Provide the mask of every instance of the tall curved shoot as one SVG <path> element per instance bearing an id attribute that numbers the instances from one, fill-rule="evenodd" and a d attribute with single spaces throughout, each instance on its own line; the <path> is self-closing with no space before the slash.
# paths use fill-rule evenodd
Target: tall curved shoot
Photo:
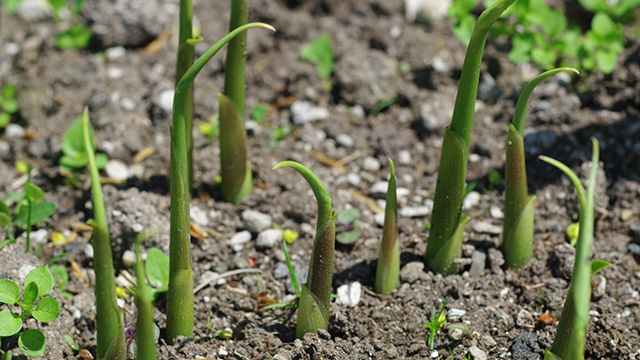
<path id="1" fill-rule="evenodd" d="M 576 360 L 584 358 L 585 336 L 589 320 L 589 311 L 591 295 L 591 276 L 611 264 L 605 261 L 599 260 L 591 261 L 594 224 L 594 193 L 599 157 L 599 148 L 597 139 L 592 137 L 593 149 L 591 168 L 586 194 L 580 180 L 575 173 L 565 165 L 556 160 L 540 155 L 540 159 L 556 167 L 565 173 L 571 180 L 576 189 L 580 208 L 579 215 L 579 231 L 573 273 L 554 342 L 551 348 L 546 350 L 545 360 Z"/>
<path id="2" fill-rule="evenodd" d="M 122 316 L 116 301 L 115 283 L 112 253 L 102 192 L 99 173 L 97 168 L 93 146 L 90 135 L 91 126 L 89 120 L 88 109 L 85 108 L 82 117 L 82 128 L 85 148 L 91 180 L 92 198 L 94 214 L 94 218 L 88 222 L 93 228 L 93 237 L 95 284 L 97 341 L 97 358 L 101 360 L 126 360 L 126 343 Z"/>
<path id="3" fill-rule="evenodd" d="M 543 73 L 531 80 L 524 88 L 518 100 L 513 120 L 509 127 L 506 150 L 505 177 L 505 216 L 503 226 L 503 236 L 502 251 L 504 255 L 506 267 L 519 268 L 528 263 L 533 253 L 534 217 L 533 212 L 534 208 L 535 196 L 528 196 L 523 136 L 527 109 L 531 95 L 536 86 L 546 79 L 560 72 L 569 71 L 579 74 L 578 70 L 571 68 L 557 68 Z"/>
<path id="4" fill-rule="evenodd" d="M 473 30 L 465 58 L 451 123 L 445 131 L 434 200 L 434 206 L 431 223 L 431 228 L 426 253 L 426 263 L 429 269 L 446 274 L 457 272 L 457 265 L 452 261 L 461 256 L 461 246 L 463 239 L 464 227 L 469 218 L 461 215 L 461 210 L 464 194 L 470 137 L 471 133 L 482 57 L 487 36 L 490 28 L 498 18 L 515 0 L 500 0 L 480 14 Z"/>
<path id="5" fill-rule="evenodd" d="M 276 165 L 274 169 L 286 166 L 292 168 L 302 175 L 309 184 L 316 198 L 318 209 L 316 231 L 309 269 L 308 283 L 302 285 L 302 290 L 299 301 L 297 326 L 296 327 L 296 338 L 301 339 L 307 333 L 317 333 L 319 329 L 328 329 L 334 257 L 335 241 L 335 224 L 337 211 L 332 209 L 330 196 L 327 190 L 318 178 L 306 167 L 296 162 L 290 161 L 284 161 Z"/>
<path id="6" fill-rule="evenodd" d="M 193 314 L 194 310 L 193 293 L 193 283 L 191 267 L 190 242 L 189 204 L 190 196 L 187 171 L 187 156 L 185 114 L 185 105 L 188 92 L 196 76 L 213 56 L 228 42 L 240 33 L 254 27 L 260 27 L 274 30 L 272 26 L 262 23 L 252 23 L 237 28 L 212 46 L 187 70 L 177 85 L 173 102 L 173 125 L 171 129 L 171 147 L 170 168 L 171 202 L 170 251 L 170 273 L 167 312 L 167 339 L 170 343 L 179 335 L 193 338 Z"/>
<path id="7" fill-rule="evenodd" d="M 397 222 L 397 205 L 396 182 L 394 163 L 389 158 L 390 168 L 390 176 L 386 198 L 385 214 L 382 239 L 379 251 L 376 273 L 375 286 L 375 292 L 388 295 L 398 286 L 399 282 L 400 260 L 400 253 Z"/>
<path id="8" fill-rule="evenodd" d="M 175 83 L 177 84 L 185 73 L 193 63 L 194 59 L 194 43 L 200 39 L 193 39 L 193 11 L 192 0 L 180 0 L 179 27 L 179 34 Z M 194 88 L 192 83 L 186 91 L 184 112 L 185 120 L 185 140 L 187 152 L 187 172 L 189 188 L 191 192 L 193 185 L 193 162 L 192 158 L 193 148 L 193 141 L 192 128 L 193 130 Z"/>
<path id="9" fill-rule="evenodd" d="M 237 204 L 252 191 L 252 177 L 251 166 L 247 156 L 246 135 L 244 126 L 245 114 L 245 76 L 247 35 L 244 31 L 229 42 L 225 66 L 224 96 L 219 96 L 220 144 L 221 176 L 221 192 L 223 200 Z M 231 0 L 231 8 L 229 32 L 247 23 L 247 0 Z"/>

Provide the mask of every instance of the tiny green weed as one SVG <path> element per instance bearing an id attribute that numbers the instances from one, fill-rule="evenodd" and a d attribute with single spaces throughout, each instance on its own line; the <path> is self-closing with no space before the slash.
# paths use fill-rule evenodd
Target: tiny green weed
<path id="1" fill-rule="evenodd" d="M 0 130 L 8 125 L 12 118 L 19 110 L 19 105 L 16 99 L 17 88 L 13 85 L 5 85 L 0 91 Z"/>

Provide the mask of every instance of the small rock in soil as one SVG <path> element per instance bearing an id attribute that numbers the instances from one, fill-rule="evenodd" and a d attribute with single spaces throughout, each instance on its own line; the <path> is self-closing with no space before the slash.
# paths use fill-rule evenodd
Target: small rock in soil
<path id="1" fill-rule="evenodd" d="M 482 272 L 483 272 L 486 266 L 486 262 L 487 254 L 483 251 L 479 250 L 475 250 L 472 256 L 472 260 L 471 267 L 469 271 L 469 275 L 473 277 L 474 276 L 476 276 Z"/>
<path id="2" fill-rule="evenodd" d="M 597 274 L 592 277 L 592 290 L 593 288 L 592 297 L 592 301 L 596 301 L 602 298 L 606 293 L 606 289 L 607 281 L 606 277 L 605 277 L 601 275 Z"/>
<path id="3" fill-rule="evenodd" d="M 314 106 L 311 102 L 303 100 L 297 100 L 292 104 L 290 108 L 293 122 L 296 124 L 304 124 L 308 123 L 327 119 L 331 115 L 328 109 L 324 107 Z"/>
<path id="4" fill-rule="evenodd" d="M 347 182 L 351 185 L 355 187 L 356 187 L 359 185 L 361 181 L 361 177 L 356 173 L 350 173 L 345 176 Z"/>
<path id="5" fill-rule="evenodd" d="M 371 195 L 371 196 L 375 197 L 386 196 L 386 194 L 388 186 L 388 182 L 382 181 L 376 183 L 372 186 L 370 191 Z"/>
<path id="6" fill-rule="evenodd" d="M 345 305 L 349 307 L 355 307 L 360 301 L 361 296 L 362 292 L 362 287 L 359 282 L 355 282 L 350 284 L 340 286 L 337 290 L 338 299 L 336 299 L 336 303 Z"/>
<path id="7" fill-rule="evenodd" d="M 491 207 L 490 212 L 490 216 L 495 219 L 502 219 L 504 218 L 504 214 L 502 210 L 498 207 L 494 205 L 494 206 Z"/>
<path id="8" fill-rule="evenodd" d="M 25 131 L 23 127 L 17 124 L 11 123 L 9 123 L 5 128 L 5 137 L 8 139 L 13 140 L 21 138 L 25 135 Z"/>
<path id="9" fill-rule="evenodd" d="M 498 345 L 495 339 L 489 335 L 486 334 L 481 336 L 480 341 L 486 348 L 492 348 Z"/>
<path id="10" fill-rule="evenodd" d="M 383 213 L 379 213 L 374 215 L 374 220 L 376 224 L 380 227 L 383 227 L 384 225 L 385 214 Z"/>
<path id="11" fill-rule="evenodd" d="M 422 217 L 428 216 L 432 211 L 432 205 L 431 207 L 427 206 L 420 206 L 416 207 L 405 207 L 400 210 L 400 216 L 403 217 L 413 218 Z"/>
<path id="12" fill-rule="evenodd" d="M 458 319 L 465 315 L 467 312 L 467 311 L 463 309 L 452 308 L 448 310 L 447 315 L 450 318 Z"/>
<path id="13" fill-rule="evenodd" d="M 24 0 L 19 2 L 18 6 L 16 10 L 16 14 L 21 18 L 29 22 L 36 22 L 50 18 L 53 16 L 53 8 L 48 1 L 44 0 Z"/>
<path id="14" fill-rule="evenodd" d="M 282 231 L 275 229 L 268 229 L 259 233 L 257 237 L 256 244 L 257 249 L 269 249 L 273 247 L 277 244 L 282 241 L 283 235 Z"/>
<path id="15" fill-rule="evenodd" d="M 273 360 L 290 360 L 292 359 L 291 354 L 289 351 L 284 350 L 280 350 L 273 358 Z"/>
<path id="16" fill-rule="evenodd" d="M 405 14 L 406 19 L 410 22 L 416 21 L 420 15 L 423 15 L 429 19 L 435 21 L 446 19 L 447 17 L 449 7 L 453 4 L 452 0 L 437 1 L 427 0 L 404 0 Z"/>
<path id="17" fill-rule="evenodd" d="M 401 281 L 411 284 L 415 283 L 418 280 L 422 278 L 426 275 L 424 271 L 424 263 L 421 261 L 415 261 L 407 264 L 401 269 L 400 276 Z"/>
<path id="18" fill-rule="evenodd" d="M 398 163 L 402 165 L 410 165 L 412 162 L 412 158 L 411 153 L 407 150 L 401 150 L 398 154 Z"/>
<path id="19" fill-rule="evenodd" d="M 247 243 L 251 240 L 251 234 L 250 232 L 245 230 L 237 233 L 233 235 L 229 241 L 229 244 L 234 251 L 238 252 L 242 251 L 242 250 Z"/>
<path id="20" fill-rule="evenodd" d="M 347 134 L 342 133 L 337 135 L 335 139 L 337 144 L 344 147 L 353 147 L 355 143 L 354 139 L 349 135 Z"/>
<path id="21" fill-rule="evenodd" d="M 120 59 L 124 57 L 126 53 L 126 51 L 125 47 L 121 46 L 115 46 L 105 50 L 105 54 L 106 58 L 110 61 L 115 61 Z"/>
<path id="22" fill-rule="evenodd" d="M 197 206 L 191 206 L 190 211 L 190 219 L 195 223 L 198 225 L 203 226 L 207 226 L 209 222 L 206 212 L 199 207 Z"/>
<path id="23" fill-rule="evenodd" d="M 363 170 L 372 172 L 380 170 L 381 166 L 380 162 L 376 158 L 369 156 L 368 156 L 363 159 L 362 168 Z M 384 191 L 386 194 L 386 187 Z"/>
<path id="24" fill-rule="evenodd" d="M 478 233 L 483 234 L 497 235 L 501 233 L 502 231 L 502 227 L 492 224 L 489 222 L 483 221 L 482 221 L 475 223 L 473 226 L 473 230 Z"/>
<path id="25" fill-rule="evenodd" d="M 471 356 L 471 359 L 476 360 L 486 360 L 487 358 L 486 352 L 485 352 L 476 346 L 472 346 L 469 348 L 469 352 Z"/>
<path id="26" fill-rule="evenodd" d="M 242 211 L 242 218 L 245 224 L 245 227 L 252 233 L 259 233 L 267 229 L 271 228 L 272 223 L 272 219 L 269 215 L 253 210 L 248 210 Z"/>
<path id="27" fill-rule="evenodd" d="M 124 266 L 127 267 L 132 267 L 135 265 L 136 261 L 136 257 L 135 253 L 131 250 L 125 250 L 122 257 L 122 261 Z"/>
<path id="28" fill-rule="evenodd" d="M 318 329 L 318 337 L 321 339 L 329 340 L 331 339 L 331 335 L 327 330 L 323 329 Z"/>
<path id="29" fill-rule="evenodd" d="M 629 251 L 634 254 L 636 255 L 640 255 L 640 244 L 634 243 L 630 243 L 628 247 Z"/>
<path id="30" fill-rule="evenodd" d="M 121 161 L 112 159 L 113 160 L 109 160 L 105 166 L 105 171 L 108 177 L 118 180 L 126 180 L 129 176 L 129 169 L 126 164 Z"/>
<path id="31" fill-rule="evenodd" d="M 288 274 L 289 276 L 289 270 L 285 262 L 277 262 L 274 267 L 274 278 L 276 279 L 280 279 L 285 278 Z"/>
<path id="32" fill-rule="evenodd" d="M 448 333 L 449 338 L 450 338 L 455 341 L 458 341 L 462 339 L 465 333 L 463 329 L 457 328 L 449 328 Z"/>
<path id="33" fill-rule="evenodd" d="M 503 273 L 502 266 L 505 263 L 504 256 L 501 251 L 495 248 L 490 248 L 488 252 L 488 254 L 491 271 L 497 274 L 501 274 Z"/>
<path id="34" fill-rule="evenodd" d="M 11 145 L 5 141 L 0 141 L 0 157 L 5 158 L 10 154 L 11 150 Z"/>
<path id="35" fill-rule="evenodd" d="M 521 309 L 518 313 L 516 319 L 516 324 L 520 327 L 532 327 L 534 323 L 534 319 L 532 313 L 524 309 Z"/>
<path id="36" fill-rule="evenodd" d="M 355 105 L 350 108 L 349 107 L 348 114 L 350 115 L 361 118 L 364 118 L 366 115 L 364 108 L 360 105 Z"/>
<path id="37" fill-rule="evenodd" d="M 493 102 L 501 95 L 502 91 L 499 87 L 494 78 L 488 73 L 483 73 L 480 79 L 478 87 L 478 93 L 477 98 L 485 102 Z"/>
<path id="38" fill-rule="evenodd" d="M 542 350 L 539 345 L 535 334 L 527 332 L 525 332 L 518 335 L 510 349 L 512 356 L 513 360 L 538 360 L 541 354 L 542 354 Z"/>
<path id="39" fill-rule="evenodd" d="M 37 244 L 39 244 L 43 243 L 46 239 L 49 232 L 47 229 L 39 229 L 39 230 L 31 232 L 30 237 L 31 241 L 32 241 Z"/>
<path id="40" fill-rule="evenodd" d="M 562 243 L 555 246 L 552 253 L 550 257 L 551 263 L 551 269 L 554 276 L 560 278 L 566 279 L 570 278 L 572 274 L 575 257 L 575 248 L 566 243 Z"/>
<path id="41" fill-rule="evenodd" d="M 479 193 L 475 191 L 470 191 L 464 198 L 462 208 L 464 210 L 468 210 L 476 206 L 480 203 L 481 197 L 480 193 Z"/>

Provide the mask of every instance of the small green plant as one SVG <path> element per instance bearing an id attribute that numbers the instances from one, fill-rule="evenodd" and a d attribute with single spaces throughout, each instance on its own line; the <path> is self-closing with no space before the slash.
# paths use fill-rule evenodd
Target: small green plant
<path id="1" fill-rule="evenodd" d="M 16 87 L 13 85 L 5 85 L 0 91 L 0 130 L 8 125 L 11 120 L 13 115 L 17 113 L 19 109 L 19 104 L 15 98 L 17 91 Z"/>
<path id="2" fill-rule="evenodd" d="M 74 50 L 83 49 L 88 47 L 90 42 L 93 35 L 90 29 L 83 25 L 79 23 L 75 23 L 68 29 L 58 34 L 56 40 L 56 47 L 59 49 L 65 49 Z"/>
<path id="3" fill-rule="evenodd" d="M 330 91 L 332 86 L 330 81 L 333 71 L 334 59 L 332 43 L 330 36 L 327 34 L 321 34 L 312 42 L 303 46 L 300 52 L 301 58 L 306 61 L 316 65 L 319 77 L 325 82 L 325 89 Z"/>
<path id="4" fill-rule="evenodd" d="M 572 247 L 575 247 L 578 239 L 579 233 L 579 223 L 577 222 L 571 224 L 567 226 L 566 231 L 566 235 Z"/>
<path id="5" fill-rule="evenodd" d="M 10 195 L 0 202 L 0 228 L 3 228 L 6 234 L 6 239 L 0 245 L 0 249 L 8 243 L 15 243 L 15 228 L 26 228 L 26 252 L 31 252 L 30 235 L 32 225 L 42 221 L 46 219 L 54 213 L 57 207 L 55 203 L 46 201 L 45 195 L 41 188 L 32 183 L 29 175 L 28 181 L 23 184 L 24 194 L 16 194 Z M 16 202 L 13 213 L 7 204 L 11 204 L 12 200 Z"/>
<path id="6" fill-rule="evenodd" d="M 251 23 L 239 27 L 232 31 L 211 47 L 188 69 L 177 84 L 173 102 L 173 124 L 171 128 L 170 178 L 171 196 L 169 286 L 167 304 L 167 341 L 172 343 L 176 336 L 181 335 L 189 337 L 193 337 L 193 314 L 194 310 L 193 293 L 193 282 L 191 266 L 190 243 L 190 226 L 189 207 L 190 191 L 188 173 L 188 162 L 186 136 L 185 106 L 189 90 L 196 76 L 213 56 L 228 42 L 240 33 L 254 27 L 261 27 L 274 30 L 271 26 L 261 23 Z"/>
<path id="7" fill-rule="evenodd" d="M 570 168 L 556 160 L 540 155 L 540 159 L 558 168 L 568 176 L 576 189 L 580 208 L 579 223 L 579 233 L 576 248 L 576 254 L 572 276 L 555 339 L 551 348 L 545 351 L 545 360 L 576 360 L 584 358 L 585 336 L 589 320 L 589 313 L 591 294 L 591 277 L 611 264 L 602 260 L 591 261 L 594 226 L 594 192 L 599 159 L 599 148 L 597 139 L 592 138 L 593 151 L 587 189 L 586 194 L 582 184 L 577 176 Z"/>
<path id="8" fill-rule="evenodd" d="M 57 301 L 51 296 L 45 296 L 53 289 L 54 281 L 53 277 L 47 266 L 43 265 L 32 270 L 25 278 L 25 287 L 20 301 L 20 286 L 10 279 L 0 279 L 0 302 L 9 305 L 20 305 L 20 316 L 7 309 L 0 311 L 0 338 L 10 337 L 19 333 L 23 326 L 23 322 L 30 317 L 42 322 L 49 322 L 55 320 L 60 312 L 60 307 Z M 35 357 L 40 357 L 44 355 L 46 341 L 42 332 L 36 329 L 29 329 L 19 334 L 18 343 L 20 350 L 28 356 Z"/>
<path id="9" fill-rule="evenodd" d="M 142 260 L 141 253 L 142 241 L 154 233 L 154 229 L 149 232 L 142 232 L 136 238 L 135 247 L 136 259 L 135 270 L 137 282 L 136 288 L 134 292 L 137 311 L 137 320 L 135 326 L 135 343 L 128 341 L 127 351 L 130 358 L 135 354 L 133 358 L 149 360 L 156 360 L 156 343 L 159 337 L 159 328 L 154 324 L 153 309 L 152 302 L 156 294 L 150 285 L 152 282 L 152 277 L 159 277 L 168 284 L 168 271 L 169 263 L 168 259 L 164 253 L 157 251 L 152 252 L 153 248 L 148 251 L 146 262 Z M 125 322 L 125 334 L 129 333 L 126 320 Z M 153 275 L 148 271 L 150 268 L 157 272 Z"/>
<path id="10" fill-rule="evenodd" d="M 332 209 L 330 196 L 326 188 L 318 178 L 306 167 L 298 163 L 290 161 L 284 161 L 276 165 L 274 169 L 287 166 L 292 168 L 302 175 L 309 184 L 317 200 L 318 212 L 315 238 L 311 258 L 307 283 L 302 285 L 299 301 L 298 314 L 298 319 L 296 327 L 296 338 L 301 339 L 307 333 L 317 333 L 318 329 L 327 329 L 329 321 L 329 310 L 331 295 L 335 242 L 335 227 L 337 211 Z"/>
<path id="11" fill-rule="evenodd" d="M 74 295 L 68 291 L 64 290 L 69 281 L 69 275 L 67 270 L 65 266 L 56 264 L 57 265 L 50 265 L 50 270 L 53 274 L 55 283 L 57 284 L 60 292 L 65 298 L 69 299 L 73 298 Z"/>
<path id="12" fill-rule="evenodd" d="M 337 225 L 336 230 L 336 241 L 344 245 L 351 245 L 361 238 L 362 232 L 361 228 L 362 223 L 360 219 L 362 215 L 359 209 L 355 208 L 349 208 L 339 213 L 336 220 Z"/>
<path id="13" fill-rule="evenodd" d="M 447 303 L 447 299 L 445 299 L 444 303 L 436 315 L 436 308 L 432 306 L 431 318 L 423 324 L 428 328 L 429 332 L 429 338 L 427 343 L 432 351 L 435 346 L 435 337 L 438 332 L 439 331 L 446 326 L 447 328 L 454 329 L 459 329 L 463 330 L 468 333 L 469 331 L 468 327 L 462 323 L 451 323 L 454 317 L 443 314 Z"/>
<path id="14" fill-rule="evenodd" d="M 431 228 L 425 256 L 428 268 L 434 271 L 446 274 L 457 272 L 457 266 L 453 260 L 461 256 L 461 247 L 463 240 L 464 228 L 469 218 L 461 214 L 462 203 L 465 193 L 466 167 L 468 159 L 469 145 L 479 79 L 481 61 L 487 36 L 492 25 L 498 18 L 515 0 L 500 0 L 482 13 L 478 19 L 472 32 L 463 67 L 451 123 L 445 130 L 434 200 L 434 205 L 431 221 Z"/>
<path id="15" fill-rule="evenodd" d="M 155 300 L 159 294 L 164 293 L 168 291 L 169 277 L 169 267 L 170 261 L 168 256 L 159 249 L 155 248 L 150 248 L 147 252 L 147 257 L 145 263 L 144 261 L 146 277 L 150 286 L 152 300 Z"/>
<path id="16" fill-rule="evenodd" d="M 382 238 L 378 256 L 375 284 L 375 292 L 388 295 L 399 285 L 400 259 L 400 253 L 397 222 L 397 204 L 396 181 L 395 170 L 393 162 L 389 158 L 390 168 L 390 177 L 386 196 L 385 215 Z"/>
<path id="17" fill-rule="evenodd" d="M 92 138 L 92 132 L 87 107 L 81 117 L 81 126 L 85 149 L 84 154 L 90 174 L 94 219 L 87 221 L 93 229 L 93 239 L 95 282 L 96 316 L 97 342 L 97 359 L 107 359 L 122 360 L 126 359 L 126 343 L 122 315 L 116 301 L 116 294 L 112 253 L 105 208 Z"/>
<path id="18" fill-rule="evenodd" d="M 219 330 L 216 329 L 211 326 L 211 319 L 212 318 L 208 317 L 206 327 L 213 332 L 219 337 L 224 340 L 228 340 L 232 339 L 233 335 L 232 331 L 227 329 Z"/>
<path id="19" fill-rule="evenodd" d="M 557 68 L 543 73 L 531 80 L 524 88 L 518 100 L 512 124 L 510 124 L 507 138 L 505 172 L 505 216 L 503 226 L 503 238 L 502 251 L 504 255 L 506 267 L 519 268 L 528 263 L 533 253 L 534 217 L 534 208 L 535 196 L 527 196 L 527 185 L 524 146 L 524 126 L 526 118 L 526 110 L 533 91 L 537 85 L 546 79 L 560 72 L 567 71 L 579 73 L 575 68 Z"/>
<path id="20" fill-rule="evenodd" d="M 86 150 L 83 138 L 83 131 L 82 114 L 69 126 L 64 135 L 62 141 L 62 156 L 59 161 L 59 166 L 68 173 L 72 173 L 73 171 L 85 168 L 88 163 L 88 153 Z M 109 159 L 106 154 L 100 153 L 95 155 L 96 165 L 99 170 L 104 168 Z M 89 143 L 94 153 L 96 149 L 94 138 L 94 132 L 90 127 L 89 132 Z"/>

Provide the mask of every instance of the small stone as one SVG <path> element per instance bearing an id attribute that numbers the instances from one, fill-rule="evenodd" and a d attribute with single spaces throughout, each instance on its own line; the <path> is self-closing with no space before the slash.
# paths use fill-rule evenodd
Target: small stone
<path id="1" fill-rule="evenodd" d="M 278 262 L 275 264 L 274 271 L 274 278 L 277 279 L 281 279 L 287 277 L 288 274 L 289 276 L 289 270 L 287 265 L 283 262 Z"/>
<path id="2" fill-rule="evenodd" d="M 411 153 L 407 150 L 401 150 L 398 154 L 398 163 L 402 165 L 410 165 L 412 162 L 412 158 Z"/>
<path id="3" fill-rule="evenodd" d="M 90 244 L 86 244 L 86 245 L 84 248 L 84 255 L 89 259 L 93 259 L 94 255 L 94 250 L 92 245 Z"/>
<path id="4" fill-rule="evenodd" d="M 108 67 L 106 71 L 107 71 L 107 77 L 109 77 L 111 79 L 119 79 L 123 77 L 124 76 L 124 72 L 121 68 L 117 67 Z"/>
<path id="5" fill-rule="evenodd" d="M 453 1 L 451 0 L 436 1 L 428 0 L 404 0 L 405 16 L 408 21 L 412 22 L 417 20 L 421 14 L 434 21 L 446 19 L 449 7 L 452 5 Z"/>
<path id="6" fill-rule="evenodd" d="M 282 241 L 283 237 L 282 231 L 275 229 L 268 229 L 259 233 L 257 237 L 256 244 L 256 248 L 261 249 L 268 249 L 272 248 L 277 244 Z"/>
<path id="7" fill-rule="evenodd" d="M 471 359 L 476 360 L 486 360 L 487 358 L 487 356 L 485 352 L 476 346 L 472 346 L 469 348 L 469 352 L 471 356 Z"/>
<path id="8" fill-rule="evenodd" d="M 242 250 L 247 243 L 251 240 L 251 233 L 248 231 L 242 231 L 237 233 L 232 236 L 228 243 L 234 251 L 238 252 L 242 251 Z"/>
<path id="9" fill-rule="evenodd" d="M 413 218 L 422 217 L 428 216 L 432 211 L 432 205 L 431 207 L 427 206 L 420 206 L 416 207 L 405 207 L 400 210 L 400 216 L 403 217 Z"/>
<path id="10" fill-rule="evenodd" d="M 125 47 L 121 46 L 114 46 L 116 47 L 112 47 L 105 50 L 105 55 L 106 57 L 109 61 L 113 61 L 118 60 L 124 57 L 126 53 L 126 51 Z"/>
<path id="11" fill-rule="evenodd" d="M 629 220 L 633 217 L 633 210 L 631 209 L 623 209 L 621 212 L 620 216 L 620 220 L 623 222 L 625 222 Z"/>
<path id="12" fill-rule="evenodd" d="M 0 141 L 0 157 L 6 157 L 10 154 L 11 150 L 11 146 L 8 142 L 1 140 Z"/>
<path id="13" fill-rule="evenodd" d="M 631 312 L 629 309 L 625 309 L 619 316 L 622 318 L 628 317 L 631 316 L 632 313 Z"/>
<path id="14" fill-rule="evenodd" d="M 33 23 L 53 17 L 53 7 L 45 0 L 23 0 L 20 1 L 16 10 L 16 14 L 20 17 L 28 22 L 32 22 Z"/>
<path id="15" fill-rule="evenodd" d="M 126 97 L 121 99 L 120 104 L 123 109 L 127 111 L 131 111 L 135 110 L 136 106 L 136 104 L 134 100 L 128 97 Z"/>
<path id="16" fill-rule="evenodd" d="M 109 160 L 105 166 L 105 171 L 108 177 L 113 179 L 120 180 L 126 180 L 129 176 L 129 170 L 126 164 L 118 160 L 113 159 Z"/>
<path id="17" fill-rule="evenodd" d="M 401 269 L 400 276 L 401 281 L 411 284 L 415 283 L 418 280 L 425 276 L 424 267 L 424 263 L 421 261 L 414 261 L 407 264 Z"/>
<path id="18" fill-rule="evenodd" d="M 225 346 L 220 346 L 218 350 L 218 355 L 221 356 L 225 356 L 229 355 L 229 353 L 226 348 Z"/>
<path id="19" fill-rule="evenodd" d="M 272 224 L 272 219 L 269 215 L 253 210 L 248 209 L 242 212 L 242 218 L 247 229 L 252 233 L 259 233 L 269 228 L 271 228 Z"/>
<path id="20" fill-rule="evenodd" d="M 475 191 L 470 191 L 464 198 L 462 208 L 464 210 L 468 210 L 476 206 L 480 203 L 481 197 L 480 193 L 479 193 Z"/>
<path id="21" fill-rule="evenodd" d="M 388 187 L 388 182 L 381 181 L 376 183 L 371 187 L 371 188 L 370 192 L 372 196 L 386 196 L 387 191 Z"/>
<path id="22" fill-rule="evenodd" d="M 355 187 L 359 185 L 361 182 L 361 177 L 356 173 L 350 173 L 345 176 L 347 181 L 350 185 Z"/>
<path id="23" fill-rule="evenodd" d="M 158 105 L 164 110 L 169 113 L 171 113 L 173 106 L 173 99 L 175 92 L 174 90 L 170 89 L 169 90 L 165 90 L 160 93 Z"/>
<path id="24" fill-rule="evenodd" d="M 191 206 L 190 211 L 190 219 L 195 223 L 198 225 L 203 226 L 207 226 L 209 222 L 206 212 L 199 207 L 197 206 Z"/>
<path id="25" fill-rule="evenodd" d="M 323 329 L 318 329 L 318 337 L 321 339 L 329 340 L 331 339 L 331 335 L 327 330 Z"/>
<path id="26" fill-rule="evenodd" d="M 344 147 L 352 147 L 356 144 L 354 140 L 350 135 L 342 133 L 343 134 L 338 134 L 335 139 L 337 144 Z"/>
<path id="27" fill-rule="evenodd" d="M 449 119 L 438 116 L 438 113 L 433 110 L 433 105 L 429 104 L 423 104 L 420 109 L 419 116 L 420 122 L 425 129 L 430 132 L 434 132 L 443 130 L 448 123 Z"/>
<path id="28" fill-rule="evenodd" d="M 436 359 L 436 358 L 440 357 L 440 355 L 438 351 L 437 350 L 433 350 L 430 355 L 431 358 Z"/>
<path id="29" fill-rule="evenodd" d="M 364 118 L 366 114 L 364 108 L 360 105 L 355 105 L 348 109 L 348 111 L 349 115 L 356 116 L 354 117 Z"/>
<path id="30" fill-rule="evenodd" d="M 10 123 L 6 125 L 5 130 L 5 137 L 8 139 L 13 140 L 21 138 L 25 135 L 25 131 L 23 127 L 17 124 L 11 123 Z"/>
<path id="31" fill-rule="evenodd" d="M 431 63 L 431 65 L 435 71 L 439 73 L 444 74 L 448 73 L 449 69 L 449 65 L 447 61 L 441 57 L 439 56 L 435 56 L 437 57 L 434 57 Z"/>
<path id="32" fill-rule="evenodd" d="M 355 282 L 350 284 L 340 286 L 337 290 L 338 299 L 336 299 L 336 303 L 345 305 L 349 307 L 355 307 L 359 303 L 362 293 L 362 287 L 359 282 Z"/>
<path id="33" fill-rule="evenodd" d="M 498 207 L 496 206 L 492 206 L 490 209 L 490 216 L 495 219 L 502 219 L 504 218 L 504 214 L 502 210 Z"/>
<path id="34" fill-rule="evenodd" d="M 385 215 L 384 213 L 379 213 L 374 215 L 374 220 L 376 224 L 380 227 L 383 227 L 384 223 Z"/>
<path id="35" fill-rule="evenodd" d="M 640 256 L 640 244 L 634 243 L 630 243 L 628 246 L 629 251 L 634 254 Z"/>
<path id="36" fill-rule="evenodd" d="M 291 355 L 289 351 L 285 350 L 280 350 L 273 358 L 273 360 L 291 360 Z"/>
<path id="37" fill-rule="evenodd" d="M 490 223 L 485 221 L 481 221 L 476 223 L 473 225 L 473 230 L 478 233 L 483 234 L 497 235 L 501 233 L 502 231 L 502 227 Z"/>
<path id="38" fill-rule="evenodd" d="M 241 256 L 237 256 L 233 258 L 229 264 L 229 270 L 241 269 L 245 269 L 250 267 L 249 263 L 246 257 Z"/>
<path id="39" fill-rule="evenodd" d="M 6 54 L 11 56 L 16 55 L 20 52 L 20 45 L 17 43 L 13 42 L 9 42 L 4 45 L 3 50 Z"/>
<path id="40" fill-rule="evenodd" d="M 449 328 L 448 335 L 452 340 L 457 341 L 461 340 L 463 337 L 465 333 L 463 329 L 457 328 Z"/>
<path id="41" fill-rule="evenodd" d="M 30 237 L 31 241 L 32 241 L 37 244 L 42 244 L 46 239 L 49 232 L 47 229 L 38 229 L 40 230 L 33 231 L 31 232 Z"/>
<path id="42" fill-rule="evenodd" d="M 458 319 L 465 315 L 467 312 L 467 311 L 463 309 L 452 308 L 448 310 L 447 315 L 450 318 Z"/>
<path id="43" fill-rule="evenodd" d="M 481 336 L 480 341 L 486 348 L 492 348 L 498 345 L 495 339 L 489 335 L 486 334 Z"/>
<path id="44" fill-rule="evenodd" d="M 131 228 L 135 233 L 140 233 L 144 230 L 144 226 L 142 224 L 138 223 L 134 223 Z"/>
<path id="45" fill-rule="evenodd" d="M 536 335 L 532 333 L 525 332 L 519 334 L 516 338 L 513 344 L 510 349 L 512 356 L 513 360 L 535 360 L 540 359 L 540 355 L 542 354 L 542 350 L 539 345 L 537 339 Z"/>
<path id="46" fill-rule="evenodd" d="M 401 187 L 397 187 L 396 190 L 396 194 L 397 198 L 405 198 L 409 196 L 411 192 L 408 188 Z"/>
<path id="47" fill-rule="evenodd" d="M 471 266 L 469 271 L 469 275 L 473 277 L 479 274 L 485 270 L 487 254 L 484 252 L 479 250 L 475 250 L 472 256 L 472 261 Z"/>
<path id="48" fill-rule="evenodd" d="M 368 171 L 376 171 L 380 170 L 381 166 L 380 162 L 376 158 L 369 156 L 368 156 L 364 158 L 362 166 L 363 170 Z"/>
<path id="49" fill-rule="evenodd" d="M 524 309 L 521 309 L 518 313 L 516 317 L 516 324 L 520 327 L 527 327 L 531 326 L 532 327 L 534 323 L 534 319 L 532 313 Z"/>
<path id="50" fill-rule="evenodd" d="M 124 266 L 130 268 L 134 266 L 136 262 L 136 255 L 134 251 L 130 250 L 125 250 L 122 257 L 122 261 Z"/>
<path id="51" fill-rule="evenodd" d="M 302 100 L 297 100 L 292 104 L 290 108 L 293 122 L 296 124 L 303 124 L 327 119 L 331 115 L 328 109 L 324 107 L 319 107 L 314 105 L 308 101 Z"/>

